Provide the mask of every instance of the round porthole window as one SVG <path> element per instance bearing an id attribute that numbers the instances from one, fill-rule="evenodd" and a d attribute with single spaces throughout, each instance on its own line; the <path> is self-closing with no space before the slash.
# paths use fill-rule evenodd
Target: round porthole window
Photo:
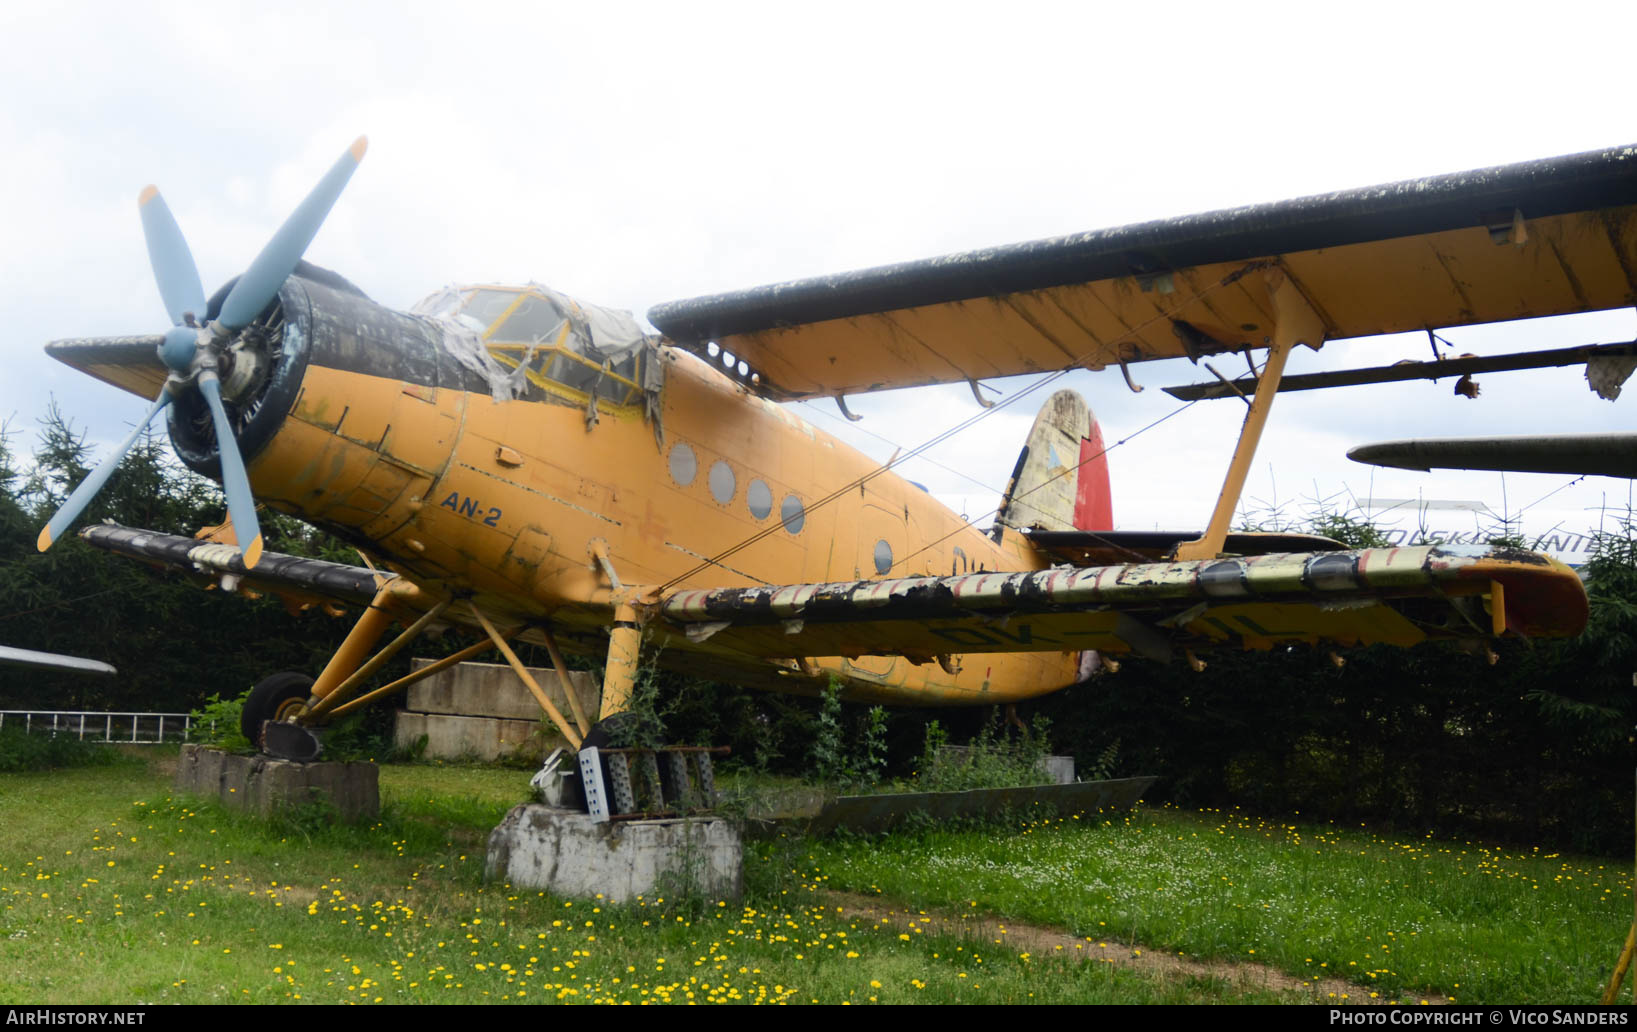
<path id="1" fill-rule="evenodd" d="M 731 467 L 724 460 L 717 460 L 712 466 L 708 475 L 709 488 L 712 496 L 716 501 L 724 505 L 730 503 L 736 491 L 736 479 Z"/>
<path id="2" fill-rule="evenodd" d="M 884 576 L 892 571 L 893 563 L 893 551 L 889 542 L 883 539 L 875 544 L 873 553 L 875 569 L 877 573 Z"/>
<path id="3" fill-rule="evenodd" d="M 697 456 L 688 444 L 679 442 L 672 448 L 669 458 L 669 470 L 674 482 L 680 486 L 686 487 L 692 484 L 696 477 L 698 468 Z"/>
<path id="4" fill-rule="evenodd" d="M 747 486 L 747 505 L 753 517 L 759 520 L 764 519 L 770 515 L 772 507 L 772 498 L 771 491 L 767 483 L 760 479 L 753 479 Z"/>
<path id="5" fill-rule="evenodd" d="M 805 520 L 805 511 L 800 499 L 793 495 L 788 495 L 783 501 L 781 507 L 781 520 L 786 530 L 792 534 L 797 534 L 802 530 Z"/>

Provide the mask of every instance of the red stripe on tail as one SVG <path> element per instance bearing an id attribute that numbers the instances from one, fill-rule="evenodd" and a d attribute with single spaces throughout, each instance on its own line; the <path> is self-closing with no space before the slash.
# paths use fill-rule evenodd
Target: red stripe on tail
<path id="1" fill-rule="evenodd" d="M 1091 422 L 1090 437 L 1081 439 L 1074 519 L 1074 525 L 1080 530 L 1112 530 L 1114 525 L 1109 473 L 1105 448 L 1099 426 L 1094 417 Z"/>

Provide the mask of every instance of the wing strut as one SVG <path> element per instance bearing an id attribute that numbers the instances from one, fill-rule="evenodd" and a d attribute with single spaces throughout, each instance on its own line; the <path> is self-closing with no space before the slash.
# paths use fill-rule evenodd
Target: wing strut
<path id="1" fill-rule="evenodd" d="M 502 635 L 478 608 L 475 603 L 469 603 L 469 608 L 493 644 L 502 654 L 507 662 L 575 751 L 581 748 L 583 737 L 576 727 L 572 726 L 546 695 L 534 677 L 530 674 Z M 574 690 L 572 683 L 564 682 L 563 687 L 566 694 L 571 694 Z"/>
<path id="2" fill-rule="evenodd" d="M 1268 271 L 1268 283 L 1275 316 L 1275 327 L 1267 359 L 1245 418 L 1241 433 L 1220 494 L 1207 529 L 1199 539 L 1179 544 L 1174 557 L 1179 561 L 1215 558 L 1222 550 L 1232 515 L 1236 508 L 1272 404 L 1288 355 L 1295 345 L 1304 344 L 1316 350 L 1324 340 L 1325 324 L 1294 282 L 1280 268 Z"/>

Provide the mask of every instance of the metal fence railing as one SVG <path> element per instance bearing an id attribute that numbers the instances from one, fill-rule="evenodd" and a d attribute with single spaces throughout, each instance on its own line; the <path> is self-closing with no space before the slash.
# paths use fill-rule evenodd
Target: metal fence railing
<path id="1" fill-rule="evenodd" d="M 27 710 L 0 710 L 0 729 L 21 727 L 27 733 L 62 734 L 73 735 L 82 740 L 119 744 L 156 744 L 187 741 L 192 725 L 192 716 L 185 713 Z"/>

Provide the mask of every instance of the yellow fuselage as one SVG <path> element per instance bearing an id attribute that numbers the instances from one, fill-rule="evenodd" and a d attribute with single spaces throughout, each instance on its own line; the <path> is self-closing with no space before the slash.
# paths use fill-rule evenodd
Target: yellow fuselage
<path id="1" fill-rule="evenodd" d="M 996 542 L 911 483 L 886 471 L 824 503 L 824 497 L 878 469 L 879 464 L 681 350 L 665 347 L 660 433 L 640 405 L 603 404 L 590 427 L 583 407 L 547 400 L 494 401 L 488 394 L 422 386 L 382 376 L 311 365 L 287 421 L 248 468 L 258 497 L 275 507 L 334 530 L 421 585 L 429 597 L 470 594 L 487 612 L 511 622 L 548 621 L 567 646 L 601 656 L 615 588 L 594 553 L 601 547 L 623 587 L 697 588 L 842 581 L 1043 567 L 1044 560 L 1014 531 Z M 1000 703 L 1051 692 L 1075 681 L 1078 652 L 994 654 L 918 662 L 900 656 L 802 657 L 770 662 L 695 642 L 655 621 L 648 637 L 668 664 L 789 691 L 811 692 L 836 675 L 853 698 L 910 704 Z M 721 554 L 757 535 L 761 538 L 729 555 Z"/>

